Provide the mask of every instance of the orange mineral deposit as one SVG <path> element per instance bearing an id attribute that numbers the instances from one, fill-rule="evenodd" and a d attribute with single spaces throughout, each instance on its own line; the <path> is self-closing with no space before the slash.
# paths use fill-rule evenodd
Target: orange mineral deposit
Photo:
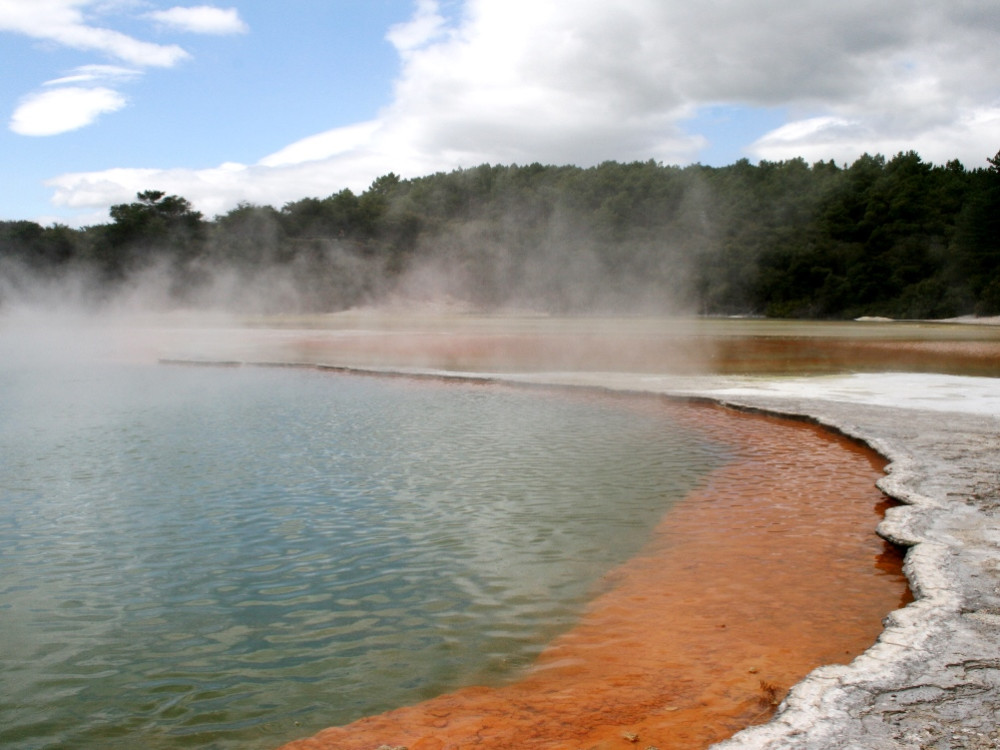
<path id="1" fill-rule="evenodd" d="M 640 554 L 606 576 L 606 585 L 574 628 L 557 638 L 515 682 L 495 688 L 471 687 L 289 743 L 283 750 L 370 750 L 384 745 L 419 750 L 458 748 L 520 749 L 703 748 L 770 717 L 789 687 L 819 665 L 848 662 L 875 642 L 885 614 L 907 603 L 909 595 L 901 570 L 901 553 L 874 534 L 888 500 L 875 486 L 884 463 L 869 450 L 812 425 L 756 415 L 736 414 L 714 406 L 670 403 L 650 398 L 643 408 L 667 409 L 675 418 L 733 446 L 737 459 L 709 476 L 700 487 L 666 514 Z"/>

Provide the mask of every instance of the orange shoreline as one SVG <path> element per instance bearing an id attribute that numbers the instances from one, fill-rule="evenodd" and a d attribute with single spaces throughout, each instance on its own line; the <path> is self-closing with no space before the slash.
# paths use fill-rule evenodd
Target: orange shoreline
<path id="1" fill-rule="evenodd" d="M 717 406 L 684 404 L 650 397 L 642 408 L 666 409 L 673 418 L 733 447 L 738 459 L 710 475 L 701 487 L 665 515 L 640 554 L 608 575 L 608 589 L 591 603 L 578 625 L 554 641 L 518 681 L 496 688 L 471 687 L 285 744 L 281 750 L 370 750 L 384 745 L 419 750 L 478 748 L 704 748 L 770 716 L 786 690 L 819 665 L 848 662 L 872 645 L 882 629 L 882 617 L 910 600 L 900 552 L 873 532 L 890 501 L 874 485 L 886 464 L 874 452 L 816 426 L 786 419 L 737 413 Z"/>

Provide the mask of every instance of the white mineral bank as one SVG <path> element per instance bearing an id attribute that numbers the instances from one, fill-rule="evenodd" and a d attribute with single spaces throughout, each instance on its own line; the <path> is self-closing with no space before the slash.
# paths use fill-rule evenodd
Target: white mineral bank
<path id="1" fill-rule="evenodd" d="M 1000 378 L 976 377 L 915 373 L 856 373 L 856 374 L 815 377 L 804 377 L 750 381 L 740 385 L 720 387 L 712 390 L 719 396 L 766 396 L 886 406 L 894 408 L 969 413 L 1000 417 Z"/>
<path id="2" fill-rule="evenodd" d="M 886 407 L 900 409 L 973 414 L 1000 418 L 1000 378 L 960 376 L 943 374 L 888 372 L 809 376 L 729 376 L 719 375 L 697 376 L 580 372 L 561 372 L 524 375 L 493 376 L 511 380 L 605 387 L 612 389 L 711 397 L 723 401 L 749 398 L 773 400 L 777 402 L 826 402 Z M 457 375 L 476 377 L 472 372 Z"/>

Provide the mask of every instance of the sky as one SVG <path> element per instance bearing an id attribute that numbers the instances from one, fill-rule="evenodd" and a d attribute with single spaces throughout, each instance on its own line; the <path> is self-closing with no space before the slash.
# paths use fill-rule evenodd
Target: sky
<path id="1" fill-rule="evenodd" d="M 362 193 L 376 177 L 393 172 L 405 178 L 483 164 L 572 164 L 587 167 L 609 160 L 714 165 L 796 158 L 849 164 L 863 153 L 891 155 L 912 149 L 936 165 L 955 159 L 974 169 L 1000 151 L 1000 1 L 992 0 L 549 0 L 234 0 L 217 4 L 178 5 L 176 0 L 0 0 L 0 219 L 83 226 L 109 222 L 108 208 L 148 189 L 183 196 L 209 219 L 245 202 L 278 207 L 305 197 L 325 197 L 346 188 Z"/>

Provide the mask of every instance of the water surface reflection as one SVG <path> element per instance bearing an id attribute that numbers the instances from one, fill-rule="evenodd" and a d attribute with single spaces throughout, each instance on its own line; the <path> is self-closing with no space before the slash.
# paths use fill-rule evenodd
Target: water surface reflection
<path id="1" fill-rule="evenodd" d="M 0 488 L 0 745 L 13 750 L 49 746 L 81 748 L 270 747 L 286 739 L 471 684 L 498 684 L 516 674 L 576 619 L 606 572 L 638 551 L 665 510 L 728 459 L 731 450 L 656 410 L 633 411 L 602 397 L 517 391 L 496 387 L 352 378 L 307 371 L 90 365 L 64 369 L 6 367 L 0 375 L 0 451 L 5 463 Z"/>

